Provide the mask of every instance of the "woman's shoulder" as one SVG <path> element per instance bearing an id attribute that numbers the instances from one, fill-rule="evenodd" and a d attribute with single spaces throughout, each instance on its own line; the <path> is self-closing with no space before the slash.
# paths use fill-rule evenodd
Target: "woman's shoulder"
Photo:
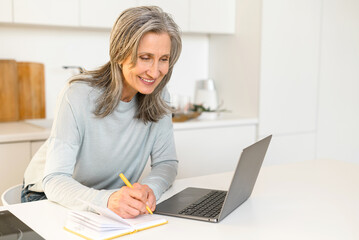
<path id="1" fill-rule="evenodd" d="M 89 82 L 81 81 L 77 81 L 73 82 L 69 82 L 68 85 L 68 92 L 71 93 L 76 93 L 74 94 L 83 93 L 88 93 L 94 90 L 94 87 L 91 86 Z"/>
<path id="2" fill-rule="evenodd" d="M 69 82 L 65 88 L 65 95 L 68 101 L 73 102 L 77 102 L 90 103 L 88 102 L 97 98 L 99 94 L 99 90 L 93 87 L 87 82 L 80 81 L 77 81 L 73 82 Z"/>

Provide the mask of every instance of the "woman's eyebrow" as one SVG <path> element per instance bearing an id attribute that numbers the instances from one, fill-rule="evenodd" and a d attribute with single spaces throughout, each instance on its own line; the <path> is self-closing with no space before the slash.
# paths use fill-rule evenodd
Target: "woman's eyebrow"
<path id="1" fill-rule="evenodd" d="M 138 53 L 139 57 L 141 55 L 148 55 L 152 57 L 153 55 L 154 57 L 154 54 L 146 52 L 142 52 Z M 170 53 L 166 54 L 165 54 L 160 57 L 170 57 Z"/>

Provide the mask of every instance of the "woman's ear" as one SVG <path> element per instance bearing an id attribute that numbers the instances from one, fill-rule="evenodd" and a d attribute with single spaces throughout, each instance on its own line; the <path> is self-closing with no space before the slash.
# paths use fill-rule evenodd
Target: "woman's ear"
<path id="1" fill-rule="evenodd" d="M 121 70 L 122 70 L 122 62 L 118 61 L 120 62 L 117 62 L 118 65 Z"/>

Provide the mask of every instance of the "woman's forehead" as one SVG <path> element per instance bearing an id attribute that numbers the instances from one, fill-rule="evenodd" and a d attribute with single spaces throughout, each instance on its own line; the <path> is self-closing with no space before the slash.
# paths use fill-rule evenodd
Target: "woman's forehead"
<path id="1" fill-rule="evenodd" d="M 148 53 L 148 54 L 152 54 L 169 55 L 171 51 L 171 39 L 168 33 L 164 32 L 158 33 L 149 32 L 145 34 L 144 34 L 139 43 L 137 51 L 137 54 Z"/>

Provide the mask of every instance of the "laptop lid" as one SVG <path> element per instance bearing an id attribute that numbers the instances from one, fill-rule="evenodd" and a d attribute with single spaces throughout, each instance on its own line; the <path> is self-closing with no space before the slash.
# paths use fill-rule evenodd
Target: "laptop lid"
<path id="1" fill-rule="evenodd" d="M 267 137 L 244 149 L 241 155 L 238 163 L 231 183 L 219 217 L 219 221 L 226 217 L 230 213 L 244 202 L 249 198 L 252 192 L 261 167 L 271 139 L 272 135 Z"/>
<path id="2" fill-rule="evenodd" d="M 202 217 L 190 215 L 179 214 L 180 210 L 202 198 L 212 190 L 210 189 L 194 188 L 190 187 L 183 190 L 157 205 L 155 213 L 160 214 L 207 221 L 214 222 L 218 222 L 224 218 L 241 204 L 248 199 L 252 192 L 263 161 L 272 136 L 271 135 L 263 139 L 244 149 L 241 155 L 234 174 L 220 213 L 217 217 L 213 218 Z"/>

